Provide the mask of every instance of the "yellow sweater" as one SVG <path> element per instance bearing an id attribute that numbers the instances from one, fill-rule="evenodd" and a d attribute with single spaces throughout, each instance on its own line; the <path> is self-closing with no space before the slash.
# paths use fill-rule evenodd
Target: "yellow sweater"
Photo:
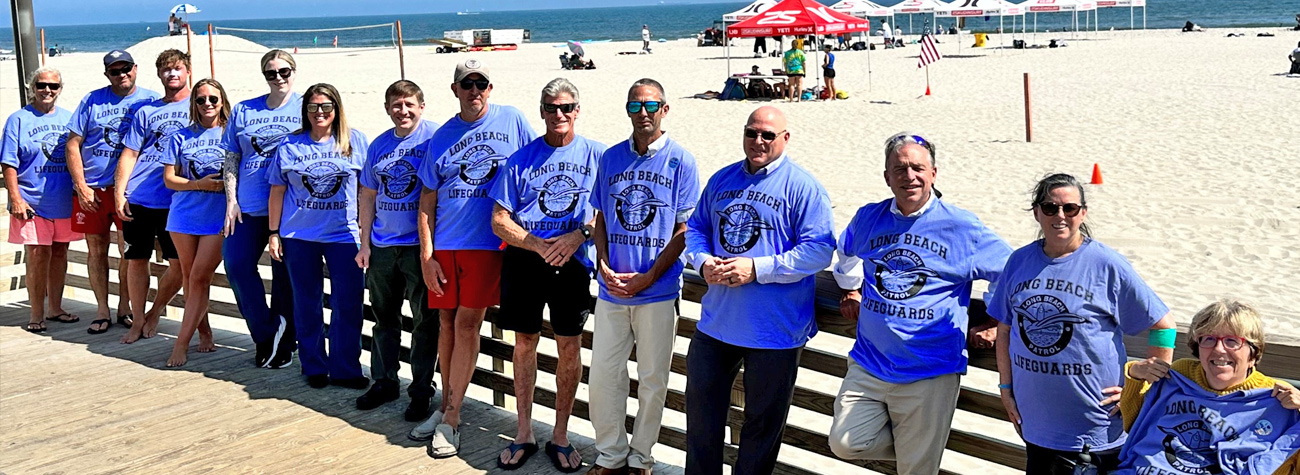
<path id="1" fill-rule="evenodd" d="M 1185 358 L 1174 361 L 1171 366 L 1173 370 L 1190 379 L 1203 388 L 1220 396 L 1241 390 L 1272 388 L 1277 384 L 1275 379 L 1264 375 L 1258 371 L 1253 371 L 1243 382 L 1220 391 L 1212 389 L 1207 380 L 1199 360 L 1194 358 Z M 1145 394 L 1152 385 L 1144 380 L 1133 379 L 1128 377 L 1128 368 L 1136 362 L 1132 361 L 1125 365 L 1124 371 L 1125 377 L 1125 383 L 1121 394 L 1120 407 L 1125 430 L 1129 430 L 1136 420 L 1141 409 Z"/>

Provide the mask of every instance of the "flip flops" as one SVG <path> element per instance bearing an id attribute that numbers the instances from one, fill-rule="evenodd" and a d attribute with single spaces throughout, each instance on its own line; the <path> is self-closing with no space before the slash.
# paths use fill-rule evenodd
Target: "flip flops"
<path id="1" fill-rule="evenodd" d="M 112 325 L 112 321 L 109 319 L 96 319 L 91 322 L 91 328 L 86 329 L 89 334 L 102 334 L 107 332 Z M 92 328 L 99 325 L 103 325 L 101 329 L 97 330 Z"/>
<path id="2" fill-rule="evenodd" d="M 577 466 L 569 467 L 565 467 L 561 462 L 561 457 L 567 460 L 571 454 L 577 450 L 571 444 L 567 446 L 561 447 L 549 441 L 546 444 L 546 454 L 556 469 L 564 473 L 572 473 L 582 469 L 582 463 L 580 460 Z"/>
<path id="3" fill-rule="evenodd" d="M 520 468 L 527 462 L 530 457 L 538 451 L 538 446 L 534 443 L 511 443 L 506 449 L 510 454 L 510 458 L 514 458 L 521 450 L 524 454 L 514 463 L 509 463 L 503 462 L 498 456 L 497 465 L 498 467 L 505 470 L 514 470 Z"/>
<path id="4" fill-rule="evenodd" d="M 43 322 L 29 322 L 24 329 L 31 333 L 40 333 L 45 332 L 47 328 Z"/>
<path id="5" fill-rule="evenodd" d="M 62 323 L 72 323 L 79 322 L 80 318 L 72 315 L 68 313 L 63 313 L 46 318 L 46 320 L 50 320 Z"/>
<path id="6" fill-rule="evenodd" d="M 129 329 L 133 326 L 133 316 L 129 314 L 119 314 L 116 319 L 117 323 Z"/>

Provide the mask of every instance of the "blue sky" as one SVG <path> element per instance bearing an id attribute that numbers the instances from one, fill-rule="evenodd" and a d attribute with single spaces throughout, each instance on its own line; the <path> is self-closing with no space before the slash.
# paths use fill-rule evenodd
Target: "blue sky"
<path id="1" fill-rule="evenodd" d="M 470 0 L 463 1 L 359 0 L 33 0 L 37 25 L 43 26 L 116 23 L 165 20 L 171 7 L 183 2 L 191 3 L 203 10 L 202 17 L 205 21 L 241 19 L 335 16 L 435 13 L 444 13 L 467 9 L 492 11 L 629 6 L 659 4 L 659 0 Z M 9 2 L 5 1 L 0 7 L 4 14 L 3 27 L 11 26 Z M 721 0 L 664 0 L 664 3 L 717 3 Z"/>

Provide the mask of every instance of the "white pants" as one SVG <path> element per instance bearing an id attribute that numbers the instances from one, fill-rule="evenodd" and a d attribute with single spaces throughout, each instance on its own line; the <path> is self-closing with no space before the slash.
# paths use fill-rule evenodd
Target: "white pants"
<path id="1" fill-rule="evenodd" d="M 677 319 L 674 300 L 670 300 L 635 306 L 620 305 L 601 299 L 597 301 L 589 384 L 591 421 L 595 429 L 595 444 L 599 454 L 595 464 L 608 468 L 653 468 L 655 463 L 650 451 L 658 440 L 671 366 Z M 629 357 L 635 344 L 639 385 L 637 393 L 639 408 L 636 415 L 630 445 L 625 423 L 629 385 Z"/>
<path id="2" fill-rule="evenodd" d="M 896 460 L 898 475 L 933 475 L 938 473 L 960 389 L 960 374 L 950 374 L 905 384 L 888 383 L 873 376 L 851 359 L 834 407 L 834 418 L 829 436 L 829 445 L 837 457 L 848 459 Z"/>

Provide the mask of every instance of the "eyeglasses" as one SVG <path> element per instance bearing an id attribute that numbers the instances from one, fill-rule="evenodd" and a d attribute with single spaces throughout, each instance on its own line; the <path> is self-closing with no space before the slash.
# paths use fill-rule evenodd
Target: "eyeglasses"
<path id="1" fill-rule="evenodd" d="M 208 96 L 199 96 L 192 98 L 196 103 L 201 105 L 205 103 L 205 102 L 212 105 L 216 105 L 221 102 L 221 98 L 216 95 L 212 95 Z"/>
<path id="2" fill-rule="evenodd" d="M 35 82 L 33 85 L 34 89 L 37 90 L 46 89 L 52 91 L 56 91 L 60 90 L 62 86 L 60 83 L 42 82 Z"/>
<path id="3" fill-rule="evenodd" d="M 491 84 L 488 79 L 480 79 L 476 80 L 467 78 L 461 80 L 459 83 L 461 90 L 470 90 L 476 88 L 479 90 L 487 90 Z"/>
<path id="4" fill-rule="evenodd" d="M 335 111 L 335 104 L 331 102 L 323 102 L 321 103 L 307 103 L 306 108 L 307 112 L 312 113 L 329 113 Z"/>
<path id="5" fill-rule="evenodd" d="M 775 140 L 779 134 L 782 134 L 786 132 L 785 130 L 779 132 L 763 131 L 751 128 L 744 128 L 744 137 L 751 139 L 756 139 L 760 137 L 765 141 L 771 142 Z"/>
<path id="6" fill-rule="evenodd" d="M 264 70 L 262 73 L 266 81 L 271 81 L 275 80 L 277 75 L 282 79 L 287 79 L 293 74 L 293 68 L 285 67 L 277 70 Z"/>
<path id="7" fill-rule="evenodd" d="M 128 63 L 128 64 L 119 68 L 110 68 L 106 69 L 106 73 L 110 76 L 117 76 L 126 75 L 132 72 L 135 67 L 135 63 Z"/>
<path id="8" fill-rule="evenodd" d="M 1086 209 L 1086 205 L 1082 205 L 1070 203 L 1060 205 L 1053 203 L 1044 202 L 1038 204 L 1040 211 L 1046 216 L 1056 216 L 1058 212 L 1063 212 L 1065 217 L 1076 217 L 1082 209 Z"/>
<path id="9" fill-rule="evenodd" d="M 1234 335 L 1226 335 L 1222 336 L 1210 335 L 1204 335 L 1199 337 L 1198 344 L 1200 348 L 1209 349 L 1213 348 L 1221 341 L 1225 349 L 1230 350 L 1236 350 L 1241 348 L 1243 344 L 1248 345 L 1254 349 L 1255 345 L 1242 336 Z"/>
<path id="10" fill-rule="evenodd" d="M 630 101 L 626 103 L 626 109 L 628 114 L 634 114 L 639 113 L 643 108 L 647 114 L 656 114 L 664 103 L 660 101 Z"/>
<path id="11" fill-rule="evenodd" d="M 566 103 L 564 104 L 542 104 L 543 111 L 548 114 L 553 114 L 558 110 L 565 114 L 569 114 L 578 108 L 578 103 Z"/>

